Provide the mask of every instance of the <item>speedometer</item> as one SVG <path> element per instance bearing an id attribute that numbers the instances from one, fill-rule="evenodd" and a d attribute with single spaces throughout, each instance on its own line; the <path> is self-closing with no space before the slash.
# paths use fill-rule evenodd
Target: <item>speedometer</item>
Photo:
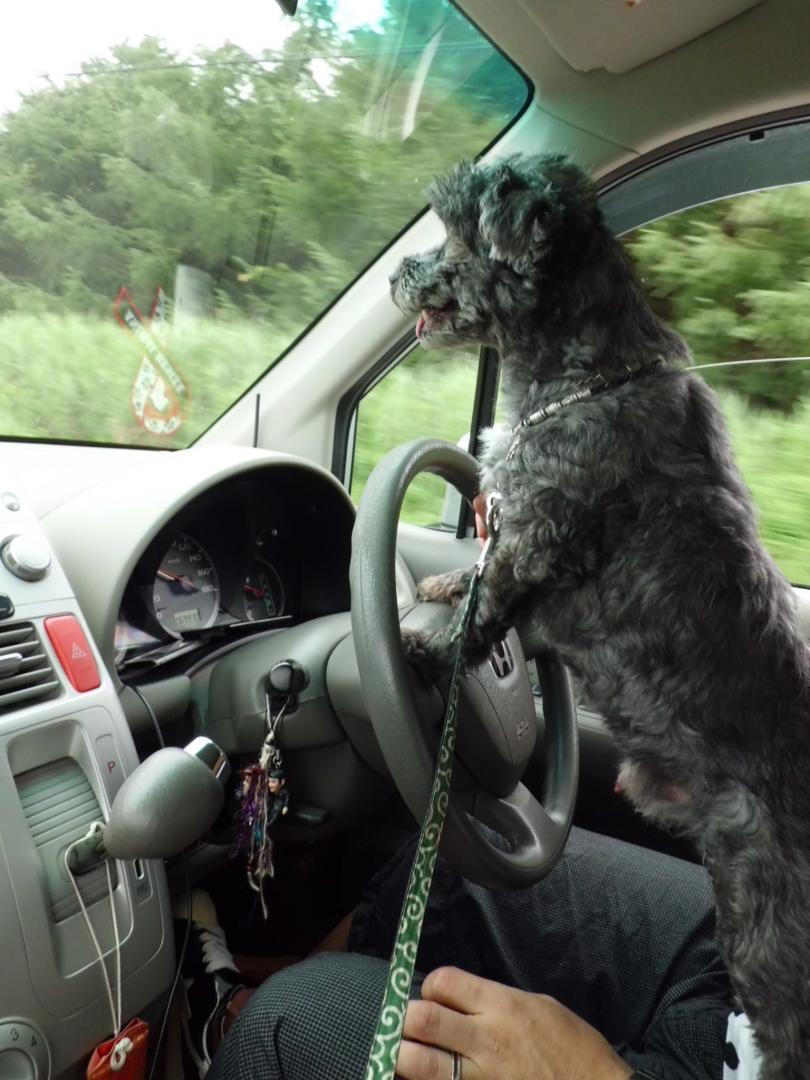
<path id="1" fill-rule="evenodd" d="M 186 631 L 204 628 L 213 624 L 219 611 L 220 601 L 220 589 L 218 576 L 212 560 L 201 544 L 188 535 L 180 533 L 162 558 L 154 583 L 152 599 L 155 617 L 170 633 L 181 634 Z"/>

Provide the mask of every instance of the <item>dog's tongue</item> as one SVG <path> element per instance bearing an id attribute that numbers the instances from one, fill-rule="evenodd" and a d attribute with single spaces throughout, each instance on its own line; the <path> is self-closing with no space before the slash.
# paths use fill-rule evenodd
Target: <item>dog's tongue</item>
<path id="1" fill-rule="evenodd" d="M 416 325 L 415 333 L 417 338 L 419 338 L 424 327 L 426 322 L 426 318 L 424 313 L 420 313 Z"/>

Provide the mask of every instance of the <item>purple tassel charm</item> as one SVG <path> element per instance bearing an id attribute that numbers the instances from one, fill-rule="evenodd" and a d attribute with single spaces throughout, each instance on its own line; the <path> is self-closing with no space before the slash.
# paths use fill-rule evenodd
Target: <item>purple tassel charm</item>
<path id="1" fill-rule="evenodd" d="M 286 701 L 274 718 L 272 714 L 269 693 L 266 693 L 266 710 L 268 731 L 261 748 L 258 762 L 241 771 L 242 783 L 236 826 L 236 847 L 246 855 L 248 883 L 258 893 L 264 918 L 268 918 L 268 909 L 264 891 L 264 882 L 275 874 L 272 856 L 273 846 L 270 831 L 276 820 L 288 813 L 290 799 L 283 768 L 283 759 L 276 743 L 276 734 L 287 707 Z"/>

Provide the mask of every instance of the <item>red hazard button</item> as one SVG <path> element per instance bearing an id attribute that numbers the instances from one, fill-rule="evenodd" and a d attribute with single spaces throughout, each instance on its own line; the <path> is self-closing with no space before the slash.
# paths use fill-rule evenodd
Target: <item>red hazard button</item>
<path id="1" fill-rule="evenodd" d="M 100 684 L 99 673 L 88 641 L 77 619 L 72 614 L 44 619 L 44 625 L 57 656 L 73 687 L 81 693 L 97 688 Z"/>

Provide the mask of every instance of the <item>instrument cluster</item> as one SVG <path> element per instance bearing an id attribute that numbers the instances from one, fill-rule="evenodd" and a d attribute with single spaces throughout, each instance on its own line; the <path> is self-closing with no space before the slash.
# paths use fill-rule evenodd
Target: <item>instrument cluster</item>
<path id="1" fill-rule="evenodd" d="M 161 647 L 214 636 L 226 629 L 266 627 L 294 620 L 300 568 L 290 512 L 283 499 L 254 502 L 248 489 L 238 490 L 193 505 L 161 531 L 143 554 L 128 583 L 116 627 L 115 650 L 119 666 L 144 653 L 160 652 Z"/>

